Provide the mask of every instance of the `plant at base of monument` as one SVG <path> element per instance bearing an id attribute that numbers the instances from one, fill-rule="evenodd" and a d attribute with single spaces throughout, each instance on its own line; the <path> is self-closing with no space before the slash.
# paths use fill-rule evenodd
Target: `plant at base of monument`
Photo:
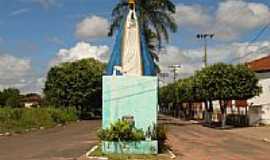
<path id="1" fill-rule="evenodd" d="M 92 112 L 98 110 L 100 110 L 101 106 L 102 98 L 102 77 L 105 66 L 104 64 L 94 59 L 90 58 L 91 59 L 85 59 L 73 62 L 68 62 L 52 67 L 48 73 L 47 78 L 45 85 L 44 92 L 47 103 L 54 106 L 58 106 L 69 107 L 69 106 L 76 107 L 77 111 L 79 112 L 80 118 L 88 118 L 81 115 L 88 115 L 84 112 Z"/>
<path id="2" fill-rule="evenodd" d="M 160 124 L 158 125 L 154 124 L 151 126 L 149 126 L 145 134 L 146 141 L 147 140 L 154 140 L 158 141 L 158 148 L 159 152 L 162 152 L 165 148 L 166 150 L 166 147 L 165 142 L 167 138 L 166 133 L 167 131 L 165 125 Z"/>
<path id="3" fill-rule="evenodd" d="M 145 134 L 145 139 L 148 140 L 152 140 L 152 136 L 154 131 L 154 129 L 150 129 L 153 127 L 149 126 L 147 129 L 146 133 Z"/>
<path id="4" fill-rule="evenodd" d="M 144 133 L 142 129 L 139 129 L 135 128 L 135 126 L 131 124 L 127 121 L 123 120 L 118 120 L 118 121 L 110 125 L 110 127 L 106 129 L 102 129 L 98 130 L 98 133 L 97 133 L 100 140 L 105 141 L 140 141 L 145 139 Z"/>
<path id="5" fill-rule="evenodd" d="M 148 48 L 153 59 L 153 60 L 158 61 L 158 57 L 157 53 L 162 47 L 164 39 L 167 43 L 169 40 L 169 29 L 172 33 L 177 31 L 177 25 L 173 16 L 176 10 L 175 4 L 170 0 L 137 0 L 136 7 L 138 14 L 138 20 L 141 28 L 144 34 Z M 127 14 L 129 8 L 128 4 L 128 0 L 120 0 L 118 4 L 115 7 L 112 12 L 112 23 L 110 27 L 110 31 L 108 35 L 112 36 L 117 28 L 119 28 Z M 158 67 L 157 70 L 158 72 Z"/>
<path id="6" fill-rule="evenodd" d="M 152 130 L 149 132 L 151 137 L 151 140 L 157 140 L 158 142 L 158 151 L 161 152 L 165 149 L 166 149 L 166 147 L 165 142 L 167 138 L 166 134 L 167 132 L 167 130 L 165 126 L 166 125 L 160 124 L 159 125 L 153 124 Z"/>

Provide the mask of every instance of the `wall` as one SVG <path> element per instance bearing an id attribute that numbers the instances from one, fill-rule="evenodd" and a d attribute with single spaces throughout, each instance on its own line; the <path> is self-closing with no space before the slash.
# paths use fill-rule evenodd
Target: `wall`
<path id="1" fill-rule="evenodd" d="M 104 76 L 103 79 L 103 128 L 106 128 L 110 126 L 110 124 L 120 119 L 124 116 L 133 116 L 135 121 L 136 128 L 144 129 L 145 132 L 150 125 L 154 124 L 152 123 L 157 123 L 157 106 L 158 102 L 157 97 L 157 78 L 148 76 Z"/>
<path id="2" fill-rule="evenodd" d="M 248 101 L 249 104 L 253 103 L 253 105 L 258 106 L 260 107 L 259 112 L 254 111 L 259 114 L 255 115 L 254 116 L 254 112 L 252 111 L 251 112 L 253 118 L 251 119 L 260 119 L 260 123 L 266 124 L 270 124 L 270 73 L 256 73 L 257 77 L 261 80 L 259 80 L 259 85 L 262 86 L 262 90 L 263 90 L 262 94 L 259 95 L 261 96 L 257 96 L 249 100 Z M 253 122 L 255 122 L 254 120 Z"/>
<path id="3" fill-rule="evenodd" d="M 263 91 L 261 95 L 253 98 L 248 101 L 249 103 L 253 103 L 253 105 L 263 105 L 270 104 L 270 78 L 264 78 L 259 80 L 259 85 L 262 86 Z"/>

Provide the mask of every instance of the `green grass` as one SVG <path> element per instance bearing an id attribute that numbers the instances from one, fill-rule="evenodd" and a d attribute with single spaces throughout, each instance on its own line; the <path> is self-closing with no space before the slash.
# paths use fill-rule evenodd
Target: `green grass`
<path id="1" fill-rule="evenodd" d="M 162 156 L 162 154 L 158 155 L 141 155 L 125 154 L 106 154 L 102 153 L 101 149 L 99 146 L 98 149 L 95 150 L 90 156 L 102 157 L 106 157 L 110 159 L 108 160 L 169 160 L 169 157 L 168 156 L 163 154 Z"/>
<path id="2" fill-rule="evenodd" d="M 57 108 L 34 108 L 30 109 L 24 108 L 15 108 L 3 107 L 5 108 L 0 108 L 0 133 L 8 132 L 23 133 L 30 129 L 35 128 L 43 127 L 48 128 L 52 127 L 60 123 L 63 124 L 68 123 L 74 121 L 76 121 L 78 118 L 75 110 L 70 108 L 63 109 Z"/>

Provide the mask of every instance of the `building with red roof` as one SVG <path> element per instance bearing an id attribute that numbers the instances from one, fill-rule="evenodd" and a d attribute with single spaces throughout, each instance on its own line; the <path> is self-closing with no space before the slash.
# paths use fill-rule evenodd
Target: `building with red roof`
<path id="1" fill-rule="evenodd" d="M 257 73 L 270 72 L 270 55 L 253 61 L 247 63 L 247 65 L 249 68 Z"/>
<path id="2" fill-rule="evenodd" d="M 249 111 L 249 115 L 251 124 L 261 123 L 264 124 L 270 124 L 270 55 L 265 57 L 264 57 L 247 63 L 246 65 L 252 70 L 257 73 L 256 74 L 256 75 L 259 79 L 259 85 L 262 86 L 262 92 L 260 95 L 249 100 L 248 101 L 252 106 Z"/>

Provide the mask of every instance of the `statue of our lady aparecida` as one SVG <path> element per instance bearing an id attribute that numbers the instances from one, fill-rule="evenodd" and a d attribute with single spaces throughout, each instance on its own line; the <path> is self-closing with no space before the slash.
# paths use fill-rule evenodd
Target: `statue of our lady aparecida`
<path id="1" fill-rule="evenodd" d="M 143 32 L 139 23 L 138 18 L 139 13 L 136 12 L 136 0 L 128 0 L 129 4 L 129 8 L 124 22 L 120 26 L 115 38 L 115 42 L 109 62 L 107 66 L 106 74 L 103 78 L 102 95 L 103 100 L 102 109 L 102 124 L 104 129 L 110 127 L 110 124 L 114 123 L 119 120 L 127 120 L 132 121 L 136 128 L 141 129 L 146 132 L 157 123 L 157 78 L 155 75 L 155 69 L 153 60 L 149 53 Z M 137 142 L 125 142 L 125 148 L 121 148 L 121 144 L 117 142 L 102 142 L 102 151 L 105 153 L 115 153 L 136 154 L 157 154 L 157 140 L 148 140 Z"/>
<path id="2" fill-rule="evenodd" d="M 143 76 L 155 76 L 155 66 L 152 58 L 149 53 L 145 39 L 143 31 L 139 23 L 138 18 L 136 10 L 136 0 L 129 0 L 129 10 L 125 19 L 124 23 L 121 23 L 118 32 L 116 36 L 115 43 L 106 71 L 107 75 L 122 75 Z"/>
<path id="3" fill-rule="evenodd" d="M 127 16 L 126 22 L 124 27 L 124 31 L 122 45 L 122 71 L 123 75 L 143 75 L 143 69 L 141 57 L 141 48 L 140 39 L 139 26 L 137 17 L 135 9 L 135 0 L 130 0 L 129 6 L 130 8 L 129 12 Z"/>

